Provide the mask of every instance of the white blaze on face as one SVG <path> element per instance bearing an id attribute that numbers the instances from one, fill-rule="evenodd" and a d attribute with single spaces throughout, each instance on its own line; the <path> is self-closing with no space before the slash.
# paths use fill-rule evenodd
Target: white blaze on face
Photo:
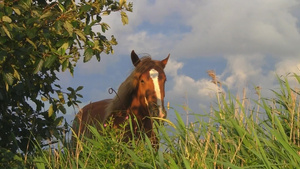
<path id="1" fill-rule="evenodd" d="M 157 100 L 157 105 L 159 109 L 159 117 L 161 118 L 165 117 L 164 116 L 162 109 L 162 101 L 160 89 L 158 80 L 158 76 L 159 74 L 157 70 L 153 69 L 152 68 L 149 72 L 154 85 L 154 89 L 156 94 Z"/>

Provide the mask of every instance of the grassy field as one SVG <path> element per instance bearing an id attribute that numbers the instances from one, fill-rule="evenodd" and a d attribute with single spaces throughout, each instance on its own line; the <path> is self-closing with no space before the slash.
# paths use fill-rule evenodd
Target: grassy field
<path id="1" fill-rule="evenodd" d="M 91 126 L 90 131 L 94 134 L 94 139 L 76 139 L 77 143 L 75 149 L 71 149 L 67 140 L 68 136 L 62 136 L 61 143 L 54 148 L 42 148 L 37 145 L 37 147 L 40 151 L 34 154 L 28 154 L 20 156 L 14 155 L 5 165 L 2 161 L 0 168 L 7 166 L 16 167 L 36 168 L 40 169 L 45 168 L 170 168 L 174 169 L 189 168 L 298 168 L 300 164 L 300 118 L 299 91 L 297 87 L 291 88 L 286 77 L 282 79 L 278 78 L 280 88 L 278 91 L 274 90 L 274 98 L 265 98 L 259 94 L 261 89 L 257 88 L 258 99 L 254 100 L 247 98 L 247 94 L 244 92 L 242 98 L 236 98 L 229 93 L 218 93 L 216 103 L 207 114 L 206 121 L 201 117 L 193 123 L 185 124 L 177 111 L 177 122 L 164 121 L 164 126 L 156 126 L 160 140 L 160 147 L 159 151 L 155 151 L 152 147 L 150 141 L 146 136 L 142 139 L 138 140 L 133 140 L 128 143 L 122 143 L 122 131 L 117 131 L 109 129 L 104 129 L 104 133 L 101 135 Z M 300 77 L 295 74 L 292 76 L 298 83 L 298 88 L 300 83 Z"/>

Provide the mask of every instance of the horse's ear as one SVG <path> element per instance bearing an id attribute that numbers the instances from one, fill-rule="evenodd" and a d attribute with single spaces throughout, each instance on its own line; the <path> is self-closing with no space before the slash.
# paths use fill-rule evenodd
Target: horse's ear
<path id="1" fill-rule="evenodd" d="M 170 56 L 170 54 L 168 54 L 168 56 L 163 60 L 161 62 L 163 66 L 164 69 L 166 65 Z"/>
<path id="2" fill-rule="evenodd" d="M 134 66 L 137 66 L 140 61 L 139 57 L 138 56 L 135 52 L 136 51 L 132 50 L 131 55 L 131 59 Z"/>

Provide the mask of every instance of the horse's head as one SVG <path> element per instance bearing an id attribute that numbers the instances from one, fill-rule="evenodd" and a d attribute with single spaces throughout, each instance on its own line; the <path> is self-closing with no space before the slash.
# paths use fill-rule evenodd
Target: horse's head
<path id="1" fill-rule="evenodd" d="M 164 59 L 160 61 L 151 60 L 151 58 L 145 59 L 140 59 L 133 50 L 131 54 L 131 59 L 136 69 L 138 76 L 135 77 L 137 89 L 137 94 L 139 98 L 140 103 L 149 110 L 151 116 L 155 117 L 166 118 L 167 113 L 164 107 L 165 85 L 166 80 L 166 76 L 164 72 L 164 69 L 169 59 L 169 55 Z"/>

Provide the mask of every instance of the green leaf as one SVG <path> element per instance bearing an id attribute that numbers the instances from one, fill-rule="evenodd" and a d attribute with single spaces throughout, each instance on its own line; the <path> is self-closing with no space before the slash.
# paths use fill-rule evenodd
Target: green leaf
<path id="1" fill-rule="evenodd" d="M 9 23 L 13 22 L 12 21 L 10 17 L 6 16 L 2 16 L 2 21 Z"/>
<path id="2" fill-rule="evenodd" d="M 294 76 L 298 82 L 299 84 L 300 82 L 300 76 L 295 73 L 294 72 Z"/>
<path id="3" fill-rule="evenodd" d="M 80 9 L 80 14 L 84 12 L 90 11 L 89 10 L 93 7 L 90 5 L 83 5 Z"/>
<path id="4" fill-rule="evenodd" d="M 64 117 L 58 117 L 57 120 L 56 118 L 54 123 L 56 126 L 60 126 L 62 123 L 64 119 Z"/>
<path id="5" fill-rule="evenodd" d="M 65 55 L 65 53 L 69 46 L 69 44 L 70 43 L 67 42 L 63 43 L 63 45 L 58 49 L 58 53 L 61 55 Z"/>
<path id="6" fill-rule="evenodd" d="M 65 12 L 66 10 L 62 4 L 60 3 L 58 3 L 58 6 L 61 11 L 61 12 Z"/>
<path id="7" fill-rule="evenodd" d="M 185 166 L 184 168 L 188 169 L 192 169 L 191 168 L 190 166 L 191 166 L 189 162 L 184 156 L 183 153 L 181 156 Z"/>
<path id="8" fill-rule="evenodd" d="M 13 83 L 14 77 L 12 73 L 3 73 L 3 77 L 4 83 L 5 81 L 8 85 L 12 85 Z"/>
<path id="9" fill-rule="evenodd" d="M 54 84 L 54 86 L 60 89 L 61 89 L 61 86 L 57 84 Z"/>
<path id="10" fill-rule="evenodd" d="M 20 15 L 21 13 L 21 11 L 17 8 L 12 7 L 12 8 L 17 15 Z"/>
<path id="11" fill-rule="evenodd" d="M 127 14 L 123 11 L 121 11 L 121 18 L 123 25 L 129 24 L 128 23 L 128 18 Z"/>
<path id="12" fill-rule="evenodd" d="M 14 78 L 18 79 L 19 81 L 20 79 L 20 75 L 16 69 L 14 69 L 14 75 L 13 73 Z"/>
<path id="13" fill-rule="evenodd" d="M 94 47 L 95 46 L 94 42 L 90 41 L 87 41 L 87 43 L 90 47 Z"/>
<path id="14" fill-rule="evenodd" d="M 75 33 L 84 41 L 86 41 L 86 38 L 84 33 L 80 30 L 75 30 Z"/>
<path id="15" fill-rule="evenodd" d="M 112 38 L 110 42 L 112 45 L 117 45 L 118 44 L 115 37 L 112 35 L 111 38 Z"/>
<path id="16" fill-rule="evenodd" d="M 74 92 L 75 91 L 72 87 L 68 87 L 67 90 L 71 91 L 69 92 Z"/>
<path id="17" fill-rule="evenodd" d="M 44 160 L 42 157 L 36 157 L 36 159 L 39 159 L 39 161 L 38 160 L 35 162 L 36 168 L 38 168 L 38 169 L 45 169 L 47 167 L 45 166 L 46 165 L 46 163 L 40 162 Z M 40 158 L 40 159 L 39 158 Z"/>
<path id="18" fill-rule="evenodd" d="M 135 161 L 133 162 L 138 163 L 140 160 L 141 162 L 141 160 L 134 151 L 126 147 L 123 148 L 125 148 L 125 152 L 129 155 L 131 156 L 132 161 Z"/>
<path id="19" fill-rule="evenodd" d="M 66 29 L 70 36 L 72 36 L 73 31 L 73 27 L 71 23 L 67 21 L 63 23 L 65 24 L 63 25 L 65 29 Z"/>
<path id="20" fill-rule="evenodd" d="M 36 74 L 37 73 L 42 69 L 44 61 L 43 59 L 39 59 L 39 61 L 37 61 L 37 64 L 33 73 Z"/>
<path id="21" fill-rule="evenodd" d="M 185 128 L 185 126 L 184 122 L 181 117 L 179 113 L 175 110 L 175 114 L 177 118 L 177 122 L 179 126 L 183 129 Z"/>
<path id="22" fill-rule="evenodd" d="M 13 10 L 12 10 L 11 6 L 7 5 L 4 7 L 4 12 L 9 15 L 12 14 Z M 2 11 L 2 10 L 1 9 L 1 11 Z"/>
<path id="23" fill-rule="evenodd" d="M 98 50 L 95 55 L 96 55 L 96 58 L 99 63 L 101 59 L 100 55 L 100 52 Z"/>
<path id="24" fill-rule="evenodd" d="M 53 105 L 51 104 L 48 110 L 48 117 L 51 117 L 52 116 L 54 111 L 53 110 Z"/>
<path id="25" fill-rule="evenodd" d="M 104 32 L 110 28 L 110 26 L 109 25 L 105 23 L 101 23 L 101 28 L 103 33 Z"/>
<path id="26" fill-rule="evenodd" d="M 60 111 L 64 114 L 66 114 L 66 110 L 64 106 L 61 105 L 58 107 Z"/>
<path id="27" fill-rule="evenodd" d="M 96 19 L 97 22 L 101 22 L 102 18 L 99 14 L 98 16 L 97 14 Z"/>
<path id="28" fill-rule="evenodd" d="M 7 28 L 3 25 L 2 28 L 6 34 L 10 39 L 12 39 L 11 35 Z"/>
<path id="29" fill-rule="evenodd" d="M 84 97 L 80 94 L 76 94 L 77 97 L 83 98 Z"/>
<path id="30" fill-rule="evenodd" d="M 84 56 L 84 62 L 87 62 L 92 58 L 93 54 L 93 49 L 89 48 L 87 48 L 84 53 L 85 58 Z"/>
<path id="31" fill-rule="evenodd" d="M 40 15 L 40 19 L 43 19 L 54 15 L 53 14 L 50 9 L 49 11 L 48 11 L 41 16 Z"/>
<path id="32" fill-rule="evenodd" d="M 69 60 L 67 58 L 62 64 L 62 70 L 63 72 L 68 68 L 69 64 Z"/>
<path id="33" fill-rule="evenodd" d="M 169 167 L 173 169 L 179 169 L 179 167 L 177 163 L 175 161 L 172 156 L 168 156 L 169 158 L 168 159 L 169 163 Z"/>
<path id="34" fill-rule="evenodd" d="M 76 91 L 75 89 L 76 92 L 82 90 L 83 88 L 83 86 L 78 86 L 80 87 L 77 87 Z"/>
<path id="35" fill-rule="evenodd" d="M 71 64 L 70 63 L 69 70 L 69 71 L 72 77 L 74 76 L 74 66 Z"/>
<path id="36" fill-rule="evenodd" d="M 49 68 L 50 68 L 57 58 L 57 55 L 51 55 L 49 58 L 48 56 L 44 64 L 44 67 Z"/>
<path id="37" fill-rule="evenodd" d="M 89 25 L 87 25 L 84 29 L 84 33 L 88 35 L 92 32 L 91 26 Z"/>
<path id="38" fill-rule="evenodd" d="M 32 45 L 36 50 L 37 48 L 37 47 L 34 42 L 27 38 L 26 37 L 26 41 Z"/>

